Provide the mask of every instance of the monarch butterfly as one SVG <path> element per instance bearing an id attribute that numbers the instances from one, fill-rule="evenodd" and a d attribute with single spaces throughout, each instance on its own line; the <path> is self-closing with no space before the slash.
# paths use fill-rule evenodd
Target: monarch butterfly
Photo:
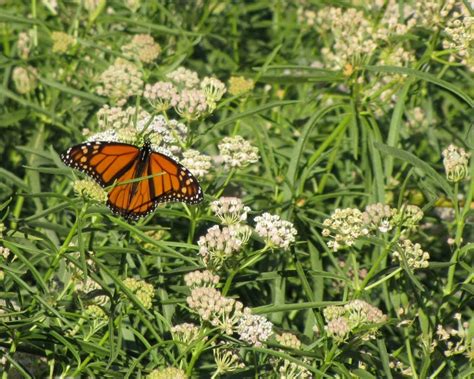
<path id="1" fill-rule="evenodd" d="M 171 158 L 163 154 L 152 151 L 150 143 L 146 141 L 142 148 L 125 143 L 93 141 L 73 146 L 60 156 L 63 162 L 67 165 L 85 173 L 103 187 L 113 186 L 108 195 L 107 205 L 115 213 L 130 219 L 137 219 L 148 214 L 154 210 L 158 203 L 169 201 L 179 201 L 195 205 L 203 200 L 203 195 L 201 187 L 189 170 Z"/>

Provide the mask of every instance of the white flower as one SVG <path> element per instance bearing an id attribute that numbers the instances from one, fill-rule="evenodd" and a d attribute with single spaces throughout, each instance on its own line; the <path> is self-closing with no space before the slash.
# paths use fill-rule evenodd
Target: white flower
<path id="1" fill-rule="evenodd" d="M 273 247 L 279 247 L 284 249 L 288 249 L 291 243 L 295 242 L 295 237 L 298 233 L 291 222 L 283 220 L 277 215 L 272 215 L 268 213 L 264 213 L 263 215 L 255 217 L 254 221 L 256 222 L 255 230 L 258 235 L 264 239 L 268 246 Z"/>
<path id="2" fill-rule="evenodd" d="M 244 341 L 252 345 L 257 347 L 262 346 L 262 342 L 267 341 L 273 333 L 273 324 L 269 321 L 263 316 L 251 314 L 251 310 L 249 308 L 245 308 L 242 316 L 239 321 L 237 328 L 237 332 L 240 336 L 240 340 Z"/>
<path id="3" fill-rule="evenodd" d="M 222 224 L 227 225 L 232 225 L 247 221 L 247 215 L 250 210 L 250 208 L 244 205 L 241 199 L 234 197 L 222 197 L 218 199 L 220 200 L 213 201 L 210 206 L 212 212 L 221 220 Z"/>
<path id="4" fill-rule="evenodd" d="M 211 157 L 200 153 L 197 150 L 189 149 L 183 152 L 183 158 L 181 162 L 186 168 L 190 170 L 192 174 L 198 178 L 202 178 L 206 176 L 209 172 L 212 166 L 211 161 Z"/>
<path id="5" fill-rule="evenodd" d="M 119 58 L 108 68 L 101 74 L 99 80 L 100 84 L 97 89 L 97 93 L 107 97 L 114 101 L 119 105 L 123 105 L 130 96 L 141 95 L 143 84 L 142 75 L 135 65 L 125 60 Z"/>
<path id="6" fill-rule="evenodd" d="M 144 97 L 153 106 L 157 112 L 162 112 L 168 110 L 169 108 L 177 106 L 180 98 L 176 87 L 170 82 L 157 82 L 152 85 L 148 84 L 145 86 Z"/>
<path id="7" fill-rule="evenodd" d="M 417 243 L 413 244 L 410 240 L 406 239 L 402 240 L 398 243 L 398 251 L 393 251 L 392 256 L 393 260 L 399 262 L 405 261 L 408 266 L 413 269 L 425 268 L 429 267 L 429 262 L 430 257 L 429 253 L 422 250 L 421 245 Z"/>
<path id="8" fill-rule="evenodd" d="M 330 218 L 324 220 L 323 224 L 324 228 L 321 234 L 325 237 L 330 237 L 332 240 L 327 243 L 329 247 L 336 251 L 346 246 L 352 246 L 358 238 L 368 234 L 369 231 L 363 220 L 363 216 L 359 209 L 352 208 L 347 208 L 343 209 L 336 209 Z"/>
<path id="9" fill-rule="evenodd" d="M 199 83 L 199 78 L 196 72 L 190 70 L 183 67 L 180 67 L 175 70 L 167 74 L 166 77 L 179 87 L 182 88 L 186 88 L 191 89 L 196 87 Z"/>
<path id="10" fill-rule="evenodd" d="M 248 166 L 249 164 L 257 162 L 259 158 L 258 153 L 258 149 L 252 145 L 241 136 L 237 136 L 233 137 L 225 137 L 218 145 L 219 150 L 223 162 L 226 167 L 235 168 L 240 168 Z"/>
<path id="11" fill-rule="evenodd" d="M 443 163 L 445 168 L 447 179 L 452 182 L 458 182 L 464 179 L 468 174 L 468 167 L 469 163 L 470 153 L 467 153 L 464 149 L 451 144 L 442 152 L 443 158 L 444 156 Z"/>
<path id="12" fill-rule="evenodd" d="M 199 238 L 198 242 L 199 248 L 200 246 L 199 252 L 206 266 L 219 270 L 227 259 L 231 258 L 239 252 L 244 242 L 240 238 L 238 230 L 228 227 L 221 228 L 217 225 L 213 226 L 214 227 L 209 228 L 206 235 Z"/>

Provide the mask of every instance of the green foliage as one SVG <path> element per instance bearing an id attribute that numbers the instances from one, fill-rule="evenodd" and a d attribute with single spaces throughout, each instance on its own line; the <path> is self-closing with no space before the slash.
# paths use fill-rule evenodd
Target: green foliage
<path id="1" fill-rule="evenodd" d="M 455 183 L 444 173 L 442 152 L 452 143 L 471 154 L 473 145 L 473 41 L 465 43 L 452 29 L 464 25 L 472 40 L 472 11 L 466 2 L 436 2 L 421 11 L 416 1 L 267 1 L 177 0 L 24 1 L 4 0 L 0 12 L 0 157 L 0 373 L 5 377 L 187 377 L 388 378 L 460 378 L 473 376 L 473 247 L 474 161 L 457 150 Z M 167 121 L 176 119 L 188 128 L 188 135 L 170 144 L 154 130 L 150 135 L 184 162 L 190 148 L 213 159 L 199 180 L 206 197 L 197 207 L 177 203 L 160 205 L 154 213 L 135 222 L 113 214 L 100 199 L 102 189 L 82 183 L 89 191 L 77 191 L 82 174 L 63 165 L 58 154 L 100 132 L 113 130 L 141 141 L 137 129 L 144 110 Z M 213 102 L 206 98 L 207 111 L 192 117 L 177 106 L 158 111 L 141 88 L 163 80 L 181 66 L 199 73 L 199 78 L 214 77 L 227 84 L 227 94 Z M 117 61 L 133 66 L 140 78 L 140 91 L 122 98 L 108 98 L 102 74 Z M 251 210 L 228 229 L 211 204 L 223 196 L 239 198 Z M 237 146 L 250 161 L 233 166 L 221 156 L 224 138 L 242 136 L 250 145 Z M 96 115 L 106 106 L 134 109 L 123 127 L 109 124 Z M 141 60 L 134 35 L 149 34 L 160 46 L 151 61 Z M 224 302 L 229 306 L 219 317 L 197 312 L 199 302 L 212 292 L 215 287 L 219 297 L 210 309 Z M 209 269 L 218 279 L 197 293 L 186 275 Z M 205 242 L 208 230 L 218 224 L 221 244 L 237 243 L 230 254 Z M 233 313 L 229 331 L 214 321 Z M 191 334 L 184 339 L 174 327 L 184 323 L 195 323 L 182 327 Z M 266 214 L 277 215 L 266 230 L 261 223 Z M 390 17 L 400 28 L 396 31 L 387 25 Z M 254 324 L 240 325 L 247 315 Z M 264 334 L 270 321 L 272 336 Z M 257 163 L 249 157 L 258 150 Z"/>

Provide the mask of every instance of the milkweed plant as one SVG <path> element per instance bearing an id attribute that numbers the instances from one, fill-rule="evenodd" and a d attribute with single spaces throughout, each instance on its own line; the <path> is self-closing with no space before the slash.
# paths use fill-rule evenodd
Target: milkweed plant
<path id="1" fill-rule="evenodd" d="M 1 1 L 0 17 L 0 129 L 0 371 L 2 378 L 310 378 L 465 378 L 474 376 L 473 273 L 473 121 L 474 23 L 472 2 L 448 0 L 413 1 L 381 0 L 358 1 L 258 0 L 252 2 L 216 1 L 72 0 Z M 58 154 L 83 141 L 121 142 L 151 148 L 181 163 L 198 179 L 205 198 L 198 206 L 179 203 L 160 204 L 153 213 L 136 221 L 116 216 L 106 207 L 107 188 L 62 164 Z"/>

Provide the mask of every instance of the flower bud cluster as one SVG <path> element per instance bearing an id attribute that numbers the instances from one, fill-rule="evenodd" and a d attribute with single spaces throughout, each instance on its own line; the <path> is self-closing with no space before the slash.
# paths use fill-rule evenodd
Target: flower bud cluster
<path id="1" fill-rule="evenodd" d="M 90 179 L 86 179 L 82 180 L 78 180 L 74 181 L 73 186 L 75 193 L 79 196 L 84 196 L 92 200 L 100 203 L 105 204 L 108 196 L 106 191 L 95 181 Z"/>
<path id="2" fill-rule="evenodd" d="M 18 35 L 17 48 L 19 57 L 24 60 L 28 60 L 30 53 L 30 51 L 33 45 L 33 42 L 31 37 L 31 33 L 27 32 L 20 32 Z"/>
<path id="3" fill-rule="evenodd" d="M 210 287 L 192 288 L 191 294 L 187 299 L 187 303 L 190 308 L 199 315 L 201 319 L 208 322 L 213 326 L 218 328 L 228 335 L 232 335 L 237 324 L 242 317 L 243 306 L 242 303 L 233 299 L 224 297 L 217 289 Z"/>
<path id="4" fill-rule="evenodd" d="M 389 205 L 381 203 L 377 203 L 375 204 L 367 205 L 364 212 L 362 214 L 362 222 L 368 227 L 370 231 L 379 231 L 385 233 L 391 230 L 395 225 L 394 221 L 394 216 L 397 214 L 397 210 L 395 208 L 391 208 Z"/>
<path id="5" fill-rule="evenodd" d="M 192 343 L 198 339 L 200 328 L 194 324 L 190 323 L 184 323 L 173 326 L 171 329 L 172 339 L 181 343 L 186 346 Z"/>
<path id="6" fill-rule="evenodd" d="M 190 170 L 192 174 L 198 178 L 202 178 L 206 176 L 209 172 L 212 166 L 211 157 L 200 153 L 198 150 L 188 149 L 182 153 L 183 157 L 181 162 L 186 168 Z"/>
<path id="7" fill-rule="evenodd" d="M 53 32 L 51 36 L 53 43 L 52 51 L 55 53 L 64 54 L 68 52 L 69 50 L 76 42 L 75 38 L 68 34 L 67 33 L 55 31 L 56 32 Z"/>
<path id="8" fill-rule="evenodd" d="M 253 146 L 241 136 L 237 136 L 233 137 L 225 137 L 218 145 L 219 152 L 225 167 L 228 168 L 242 168 L 258 161 L 259 157 L 257 148 Z"/>
<path id="9" fill-rule="evenodd" d="M 470 154 L 466 152 L 463 148 L 458 147 L 451 143 L 442 153 L 443 157 L 443 163 L 445 168 L 447 179 L 452 182 L 457 182 L 461 181 L 468 176 L 468 170 Z"/>
<path id="10" fill-rule="evenodd" d="M 266 341 L 270 338 L 273 333 L 273 324 L 269 321 L 263 316 L 257 315 L 252 314 L 249 308 L 245 308 L 242 316 L 239 321 L 236 332 L 240 335 L 240 340 L 244 341 L 256 347 L 262 346 L 262 342 Z"/>
<path id="11" fill-rule="evenodd" d="M 298 233 L 291 222 L 283 220 L 277 215 L 272 215 L 266 212 L 260 216 L 255 217 L 254 221 L 256 222 L 255 231 L 265 242 L 270 247 L 276 247 L 288 250 L 290 245 L 295 242 L 295 238 Z"/>
<path id="12" fill-rule="evenodd" d="M 340 342 L 345 341 L 351 333 L 356 333 L 358 328 L 370 328 L 364 332 L 364 338 L 372 338 L 375 334 L 379 326 L 377 325 L 385 322 L 388 318 L 379 309 L 362 300 L 354 300 L 342 306 L 329 306 L 324 309 L 323 313 L 326 320 L 326 324 L 325 329 L 329 336 Z"/>
<path id="13" fill-rule="evenodd" d="M 230 227 L 223 227 L 222 229 L 217 225 L 212 226 L 214 227 L 209 228 L 206 235 L 200 237 L 198 241 L 199 248 L 199 252 L 206 266 L 216 270 L 220 269 L 224 265 L 225 261 L 231 258 L 239 252 L 243 244 L 237 229 Z"/>
<path id="14" fill-rule="evenodd" d="M 36 89 L 38 84 L 37 75 L 37 71 L 34 67 L 30 66 L 26 67 L 27 68 L 18 66 L 13 69 L 12 74 L 12 78 L 16 91 L 20 94 L 27 94 L 32 92 Z"/>
<path id="15" fill-rule="evenodd" d="M 255 85 L 255 82 L 251 79 L 247 79 L 241 76 L 237 77 L 231 77 L 229 80 L 229 93 L 234 96 L 239 96 L 247 93 L 253 90 Z"/>
<path id="16" fill-rule="evenodd" d="M 333 251 L 337 251 L 347 246 L 352 246 L 358 238 L 368 234 L 369 230 L 363 220 L 363 214 L 358 209 L 352 208 L 346 208 L 344 209 L 336 209 L 333 213 L 330 218 L 324 220 L 323 224 L 324 228 L 321 234 L 325 237 L 331 237 L 332 240 L 327 243 L 329 247 L 333 249 Z"/>
<path id="17" fill-rule="evenodd" d="M 154 289 L 152 285 L 142 280 L 137 279 L 133 278 L 126 278 L 123 283 L 135 296 L 140 302 L 144 308 L 149 309 L 151 308 L 154 295 Z"/>
<path id="18" fill-rule="evenodd" d="M 139 34 L 134 36 L 129 44 L 122 46 L 122 51 L 124 55 L 128 58 L 133 60 L 136 59 L 144 63 L 151 63 L 157 59 L 161 51 L 160 45 L 156 43 L 152 36 L 147 34 Z"/>
<path id="19" fill-rule="evenodd" d="M 142 74 L 136 66 L 130 62 L 120 58 L 119 58 L 99 76 L 99 85 L 97 88 L 97 94 L 107 97 L 120 106 L 124 105 L 129 97 L 134 96 L 141 95 L 143 86 Z"/>
<path id="20" fill-rule="evenodd" d="M 188 377 L 183 370 L 178 368 L 172 367 L 168 367 L 166 368 L 156 369 L 146 376 L 146 379 L 172 379 L 170 378 L 177 379 L 188 379 Z"/>
<path id="21" fill-rule="evenodd" d="M 403 239 L 398 244 L 398 251 L 394 251 L 392 254 L 392 259 L 397 262 L 406 262 L 407 266 L 412 269 L 426 268 L 429 266 L 429 262 L 430 256 L 428 252 L 423 251 L 419 243 L 414 243 L 407 239 Z"/>
<path id="22" fill-rule="evenodd" d="M 187 286 L 191 289 L 202 287 L 215 287 L 219 284 L 220 277 L 207 270 L 202 271 L 194 271 L 189 273 L 184 276 L 184 280 Z"/>
<path id="23" fill-rule="evenodd" d="M 212 202 L 210 206 L 211 210 L 214 214 L 214 215 L 220 219 L 221 223 L 228 226 L 246 222 L 248 213 L 251 209 L 247 205 L 246 207 L 240 198 L 234 197 L 222 197 L 217 200 Z"/>
<path id="24" fill-rule="evenodd" d="M 280 334 L 275 336 L 276 339 L 280 345 L 293 349 L 299 349 L 301 346 L 301 342 L 294 334 L 285 332 L 285 333 Z"/>

